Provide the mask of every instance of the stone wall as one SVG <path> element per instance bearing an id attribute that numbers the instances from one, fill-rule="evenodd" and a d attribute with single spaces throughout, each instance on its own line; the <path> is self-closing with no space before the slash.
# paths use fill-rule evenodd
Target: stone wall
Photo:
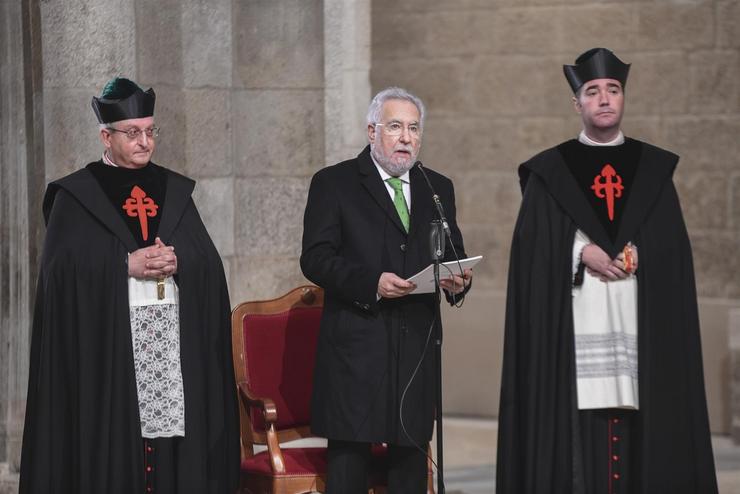
<path id="1" fill-rule="evenodd" d="M 730 383 L 731 404 L 732 414 L 730 432 L 733 439 L 736 444 L 740 444 L 740 309 L 735 309 L 731 311 L 729 328 L 730 336 L 730 343 L 729 347 L 730 355 Z"/>
<path id="2" fill-rule="evenodd" d="M 513 0 L 375 0 L 372 13 L 372 89 L 401 84 L 422 96 L 430 110 L 421 153 L 426 165 L 450 175 L 455 181 L 459 221 L 464 231 L 468 253 L 487 256 L 476 273 L 475 288 L 462 312 L 447 310 L 445 349 L 446 412 L 495 416 L 498 408 L 504 298 L 511 233 L 520 201 L 516 166 L 538 151 L 576 135 L 580 127 L 561 68 L 591 46 L 610 46 L 622 59 L 633 64 L 627 90 L 625 133 L 672 150 L 683 156 L 675 176 L 693 246 L 703 329 L 706 381 L 713 430 L 729 430 L 729 394 L 728 311 L 740 305 L 740 259 L 737 255 L 740 227 L 740 2 L 720 0 L 659 1 Z"/>
<path id="3" fill-rule="evenodd" d="M 324 0 L 324 45 L 325 65 L 324 69 L 325 83 L 324 104 L 325 132 L 324 137 L 325 163 L 329 165 L 345 160 L 356 155 L 367 143 L 367 136 L 365 130 L 365 113 L 371 96 L 370 91 L 370 0 Z"/>

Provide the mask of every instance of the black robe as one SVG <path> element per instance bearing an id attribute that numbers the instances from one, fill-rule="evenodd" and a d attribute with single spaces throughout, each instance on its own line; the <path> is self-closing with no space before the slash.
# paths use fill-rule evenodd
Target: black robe
<path id="1" fill-rule="evenodd" d="M 50 184 L 43 202 L 47 228 L 38 284 L 31 344 L 29 387 L 21 463 L 20 494 L 85 493 L 130 494 L 144 492 L 144 460 L 131 337 L 128 296 L 127 254 L 138 248 L 132 234 L 89 170 L 83 169 Z M 174 246 L 178 261 L 181 363 L 185 402 L 185 437 L 176 441 L 178 493 L 222 494 L 236 491 L 239 473 L 239 433 L 230 339 L 230 307 L 222 263 L 191 198 L 194 181 L 168 170 L 165 203 L 158 234 L 166 244 Z"/>
<path id="2" fill-rule="evenodd" d="M 639 249 L 638 293 L 639 409 L 635 423 L 638 455 L 634 494 L 709 494 L 717 492 L 705 397 L 699 327 L 691 249 L 672 178 L 678 156 L 642 142 L 642 154 L 615 242 L 611 241 L 556 148 L 547 150 L 520 166 L 523 199 L 515 229 L 511 251 L 506 310 L 504 356 L 500 404 L 496 494 L 585 494 L 577 406 L 571 288 L 572 272 L 572 248 L 576 229 L 581 229 L 613 259 L 630 239 Z"/>

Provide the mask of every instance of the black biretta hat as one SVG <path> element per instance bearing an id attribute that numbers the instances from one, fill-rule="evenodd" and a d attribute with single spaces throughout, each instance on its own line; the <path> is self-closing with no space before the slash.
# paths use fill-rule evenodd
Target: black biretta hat
<path id="1" fill-rule="evenodd" d="M 563 65 L 564 74 L 574 93 L 584 84 L 590 80 L 603 78 L 614 79 L 620 82 L 624 88 L 629 73 L 630 65 L 623 62 L 611 51 L 605 48 L 592 48 L 579 56 L 576 60 L 574 65 Z"/>
<path id="2" fill-rule="evenodd" d="M 145 92 L 139 86 L 129 79 L 116 77 L 107 83 L 99 99 L 93 96 L 91 104 L 100 124 L 130 119 L 149 117 L 153 115 L 156 95 L 151 87 Z"/>

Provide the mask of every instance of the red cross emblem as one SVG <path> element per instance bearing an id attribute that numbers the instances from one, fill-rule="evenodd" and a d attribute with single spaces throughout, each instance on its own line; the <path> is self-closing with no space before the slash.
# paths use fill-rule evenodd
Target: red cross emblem
<path id="1" fill-rule="evenodd" d="M 614 200 L 621 197 L 624 187 L 622 184 L 622 179 L 610 164 L 606 164 L 599 175 L 595 176 L 594 183 L 591 187 L 597 198 L 606 199 L 608 211 L 609 220 L 613 222 L 614 216 Z M 603 177 L 603 181 L 599 180 Z"/>
<path id="2" fill-rule="evenodd" d="M 142 237 L 145 242 L 148 238 L 148 222 L 147 217 L 154 217 L 157 213 L 158 205 L 155 204 L 153 199 L 147 196 L 144 190 L 137 186 L 134 186 L 131 191 L 131 196 L 127 199 L 122 207 L 130 217 L 134 217 L 138 216 L 142 234 Z"/>

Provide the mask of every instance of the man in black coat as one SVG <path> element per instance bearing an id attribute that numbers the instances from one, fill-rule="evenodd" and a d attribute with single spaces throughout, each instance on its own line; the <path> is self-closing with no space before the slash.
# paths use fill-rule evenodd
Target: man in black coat
<path id="1" fill-rule="evenodd" d="M 154 90 L 143 91 L 129 79 L 115 78 L 92 103 L 100 124 L 100 135 L 104 148 L 101 159 L 48 185 L 43 206 L 47 227 L 38 282 L 31 346 L 29 385 L 20 474 L 20 494 L 87 493 L 131 494 L 144 492 L 222 494 L 236 492 L 239 475 L 239 436 L 234 377 L 231 363 L 230 304 L 221 260 L 201 220 L 191 196 L 195 181 L 150 162 L 158 133 L 153 116 L 155 100 Z"/>
<path id="2" fill-rule="evenodd" d="M 435 362 L 430 333 L 435 313 L 434 294 L 414 294 L 415 285 L 405 280 L 433 262 L 429 246 L 430 223 L 437 218 L 431 191 L 419 167 L 414 166 L 420 147 L 425 107 L 417 97 L 400 88 L 389 88 L 377 94 L 368 109 L 367 130 L 370 144 L 356 158 L 318 171 L 312 179 L 305 214 L 301 266 L 306 277 L 325 289 L 325 303 L 317 352 L 312 407 L 312 432 L 329 439 L 328 494 L 367 493 L 371 443 L 389 443 L 389 492 L 408 494 L 425 492 L 427 473 L 426 450 L 433 428 L 435 393 Z M 447 241 L 446 260 L 465 257 L 462 236 L 456 224 L 454 190 L 450 179 L 427 169 L 430 183 L 439 195 L 449 221 L 452 242 Z M 469 270 L 461 275 L 444 276 L 441 282 L 449 302 L 459 301 L 471 284 L 472 274 Z"/>
<path id="3" fill-rule="evenodd" d="M 497 463 L 497 494 L 659 494 L 709 494 L 717 492 L 704 388 L 698 316 L 691 250 L 672 176 L 679 158 L 672 153 L 623 135 L 620 129 L 629 67 L 607 49 L 595 48 L 579 56 L 574 65 L 563 68 L 584 126 L 580 136 L 536 155 L 519 168 L 523 198 L 512 242 L 507 301 Z"/>

